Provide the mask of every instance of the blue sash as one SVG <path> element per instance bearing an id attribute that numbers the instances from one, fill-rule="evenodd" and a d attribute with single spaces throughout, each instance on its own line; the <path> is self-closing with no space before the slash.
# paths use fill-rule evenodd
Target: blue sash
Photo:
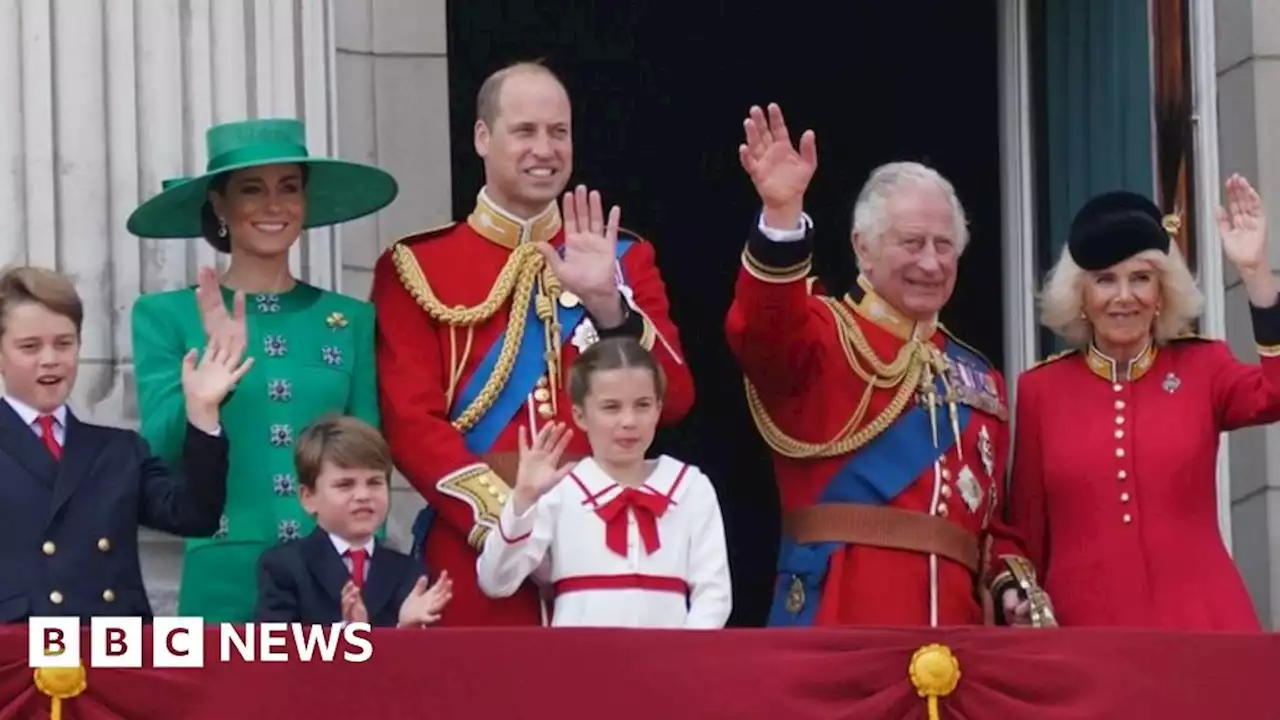
<path id="1" fill-rule="evenodd" d="M 928 410 L 913 401 L 911 406 L 884 432 L 853 454 L 829 481 L 818 503 L 856 503 L 879 506 L 888 504 L 913 484 L 956 444 L 950 425 L 946 407 L 940 408 L 937 414 L 939 447 L 934 448 Z M 816 614 L 832 554 L 844 544 L 835 542 L 799 544 L 784 535 L 781 540 L 778 563 L 778 579 L 768 621 L 768 626 L 812 626 Z M 953 362 L 965 362 L 971 367 L 987 368 L 987 363 L 960 345 L 949 340 L 943 350 Z M 788 609 L 788 597 L 796 580 L 800 581 L 804 594 L 803 605 L 798 613 Z M 973 412 L 967 405 L 957 404 L 960 435 L 967 430 Z M 940 396 L 945 393 L 940 379 L 935 381 Z"/>
<path id="2" fill-rule="evenodd" d="M 535 303 L 530 303 L 523 332 L 511 374 L 495 401 L 481 418 L 463 435 L 467 450 L 476 456 L 487 452 L 536 387 L 537 380 L 546 372 L 544 329 L 543 321 L 538 317 Z M 505 335 L 494 342 L 456 400 L 449 421 L 455 421 L 480 393 L 493 372 L 505 339 Z M 572 308 L 559 307 L 558 313 L 562 328 L 561 341 L 567 344 L 585 315 L 585 310 L 580 303 Z M 419 553 L 434 520 L 434 510 L 430 506 L 419 513 L 413 525 L 414 551 Z M 616 249 L 616 257 L 620 265 L 625 253 L 634 245 L 635 240 L 619 237 Z"/>

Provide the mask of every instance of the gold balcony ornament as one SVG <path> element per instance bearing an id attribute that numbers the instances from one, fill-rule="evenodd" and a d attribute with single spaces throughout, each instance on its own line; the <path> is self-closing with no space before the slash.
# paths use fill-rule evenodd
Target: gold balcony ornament
<path id="1" fill-rule="evenodd" d="M 910 662 L 909 671 L 910 678 L 919 696 L 927 699 L 929 720 L 939 720 L 938 698 L 948 696 L 955 690 L 961 677 L 960 666 L 957 658 L 947 646 L 940 644 L 930 644 L 921 647 L 914 654 Z"/>
<path id="2" fill-rule="evenodd" d="M 42 693 L 51 698 L 50 720 L 62 720 L 62 702 L 76 697 L 87 689 L 87 680 L 85 668 L 81 664 L 74 667 L 42 667 L 35 670 L 34 683 Z"/>

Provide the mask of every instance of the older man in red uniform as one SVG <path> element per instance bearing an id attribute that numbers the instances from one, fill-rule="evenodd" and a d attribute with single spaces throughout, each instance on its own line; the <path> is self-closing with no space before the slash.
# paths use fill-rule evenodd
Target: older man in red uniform
<path id="1" fill-rule="evenodd" d="M 802 211 L 804 193 L 816 167 L 816 144 L 811 131 L 794 148 L 780 109 L 772 104 L 767 113 L 752 107 L 740 157 L 764 205 L 763 215 L 749 237 L 726 326 L 730 343 L 744 370 L 752 413 L 773 454 L 784 516 L 778 580 L 769 622 L 773 626 L 840 625 L 948 625 L 1011 622 L 1052 625 L 1052 612 L 1016 539 L 1000 521 L 1009 440 L 1005 383 L 998 371 L 939 324 L 936 316 L 953 291 L 958 261 L 968 239 L 963 212 L 949 182 L 929 168 L 913 163 L 894 163 L 874 171 L 856 203 L 853 242 L 861 273 L 856 287 L 844 298 L 816 297 L 808 290 L 813 226 Z"/>
<path id="2" fill-rule="evenodd" d="M 476 585 L 476 552 L 494 526 L 514 480 L 518 428 L 528 428 L 531 437 L 545 422 L 572 422 L 571 404 L 566 391 L 567 369 L 579 352 L 601 337 L 630 333 L 654 352 L 669 380 L 662 421 L 672 423 L 687 415 L 695 394 L 650 244 L 618 227 L 620 211 L 615 206 L 606 219 L 598 194 L 580 187 L 564 196 L 563 215 L 555 203 L 572 173 L 571 107 L 565 88 L 546 67 L 520 63 L 493 74 L 480 89 L 474 146 L 484 162 L 486 183 L 467 222 L 411 235 L 398 241 L 376 263 L 372 297 L 378 315 L 377 360 L 383 426 L 397 466 L 429 503 L 413 532 L 431 572 L 448 571 L 454 580 L 454 597 L 441 624 L 453 626 L 536 625 L 543 621 L 537 589 L 529 584 L 509 599 L 487 599 Z M 568 452 L 580 458 L 589 452 L 584 435 L 577 433 Z"/>

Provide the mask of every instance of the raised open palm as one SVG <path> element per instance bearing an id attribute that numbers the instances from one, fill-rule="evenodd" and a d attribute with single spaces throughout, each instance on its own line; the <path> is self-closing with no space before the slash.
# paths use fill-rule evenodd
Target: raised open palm
<path id="1" fill-rule="evenodd" d="M 247 342 L 247 329 L 245 307 L 245 296 L 243 292 L 237 292 L 234 297 L 232 311 L 228 312 L 215 271 L 208 267 L 202 267 L 199 272 L 196 295 L 203 326 L 207 339 L 220 338 L 223 344 L 229 347 Z"/>
<path id="2" fill-rule="evenodd" d="M 228 347 L 222 338 L 216 337 L 209 340 L 202 357 L 197 360 L 197 351 L 193 349 L 183 358 L 182 383 L 187 407 L 217 408 L 234 387 L 253 366 L 253 357 L 241 360 L 244 348 L 242 343 L 239 347 Z"/>
<path id="3" fill-rule="evenodd" d="M 771 103 L 768 107 L 768 118 L 758 105 L 752 107 L 744 124 L 746 142 L 738 147 L 741 165 L 751 178 L 765 207 L 780 207 L 799 204 L 817 167 L 816 139 L 812 130 L 805 131 L 801 136 L 798 149 L 794 148 L 780 106 Z"/>
<path id="4" fill-rule="evenodd" d="M 1215 214 L 1222 240 L 1223 250 L 1228 260 L 1239 270 L 1246 271 L 1261 267 L 1266 261 L 1266 216 L 1260 196 L 1244 177 L 1234 173 L 1226 182 L 1225 193 L 1226 207 L 1217 207 Z"/>
<path id="5" fill-rule="evenodd" d="M 573 191 L 566 193 L 563 200 L 562 215 L 565 232 L 562 255 L 549 245 L 540 245 L 539 249 L 554 273 L 566 289 L 582 297 L 616 294 L 615 271 L 616 251 L 621 209 L 617 206 L 611 207 L 606 224 L 600 193 L 580 185 Z"/>
<path id="6" fill-rule="evenodd" d="M 573 433 L 562 421 L 545 425 L 537 434 L 531 445 L 528 440 L 528 430 L 522 426 L 519 430 L 519 463 L 515 490 L 527 493 L 533 497 L 541 497 L 567 476 L 574 466 L 572 462 L 561 464 L 561 458 Z"/>

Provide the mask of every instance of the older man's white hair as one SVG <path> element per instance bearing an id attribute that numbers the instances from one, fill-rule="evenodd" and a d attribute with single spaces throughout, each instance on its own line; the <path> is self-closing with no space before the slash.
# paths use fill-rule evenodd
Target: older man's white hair
<path id="1" fill-rule="evenodd" d="M 945 194 L 951 207 L 955 225 L 952 238 L 958 253 L 963 253 L 969 238 L 965 212 L 951 182 L 931 167 L 915 162 L 893 162 L 877 167 L 871 174 L 859 194 L 854 207 L 852 223 L 853 233 L 861 238 L 870 247 L 878 246 L 891 224 L 887 203 L 894 192 L 905 187 L 935 186 Z"/>
<path id="2" fill-rule="evenodd" d="M 1176 243 L 1171 243 L 1168 254 L 1155 250 L 1146 250 L 1133 258 L 1149 261 L 1157 271 L 1161 293 L 1160 311 L 1155 320 L 1153 336 L 1156 343 L 1161 345 L 1189 330 L 1203 310 L 1204 298 Z M 1084 312 L 1085 285 L 1091 273 L 1079 267 L 1065 245 L 1059 259 L 1047 277 L 1040 298 L 1042 324 L 1051 330 L 1073 347 L 1084 348 L 1092 341 L 1093 329 Z"/>

